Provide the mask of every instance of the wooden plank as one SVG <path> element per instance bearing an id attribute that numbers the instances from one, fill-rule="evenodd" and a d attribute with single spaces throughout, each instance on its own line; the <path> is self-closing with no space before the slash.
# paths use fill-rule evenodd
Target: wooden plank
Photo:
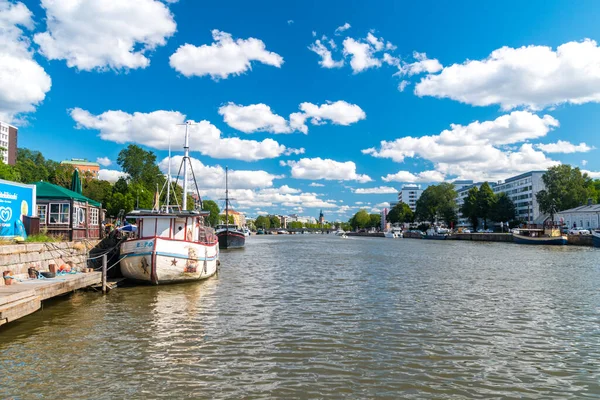
<path id="1" fill-rule="evenodd" d="M 22 317 L 30 314 L 40 309 L 41 307 L 41 300 L 39 296 L 30 296 L 0 307 L 0 321 L 5 320 L 5 322 L 10 322 Z"/>
<path id="2" fill-rule="evenodd" d="M 26 288 L 20 287 L 22 285 L 11 285 L 9 286 L 4 286 L 0 288 L 0 307 L 6 304 L 17 301 L 24 298 L 34 296 L 36 292 L 30 288 Z"/>

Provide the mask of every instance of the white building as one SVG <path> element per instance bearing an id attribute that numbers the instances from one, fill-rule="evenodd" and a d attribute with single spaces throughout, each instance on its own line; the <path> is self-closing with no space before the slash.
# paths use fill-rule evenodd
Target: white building
<path id="1" fill-rule="evenodd" d="M 574 227 L 586 229 L 600 229 L 600 204 L 591 205 L 593 204 L 587 204 L 589 205 L 582 206 L 567 210 L 561 211 L 554 215 L 555 222 L 564 224 L 567 228 L 574 228 Z"/>
<path id="2" fill-rule="evenodd" d="M 545 189 L 542 177 L 547 171 L 532 171 L 505 180 L 504 182 L 500 181 L 496 186 L 492 188 L 495 194 L 506 193 L 516 206 L 516 219 L 530 223 L 543 223 L 543 221 L 538 221 L 541 215 L 536 195 L 540 191 Z"/>
<path id="3" fill-rule="evenodd" d="M 0 159 L 6 164 L 14 165 L 16 163 L 17 149 L 17 141 L 18 129 L 11 125 L 4 122 L 0 121 L 0 148 L 5 149 L 0 151 Z"/>
<path id="4" fill-rule="evenodd" d="M 416 210 L 416 205 L 417 201 L 420 197 L 423 192 L 420 185 L 411 184 L 407 185 L 404 185 L 401 190 L 398 194 L 398 201 L 407 204 L 414 213 Z"/>
<path id="5" fill-rule="evenodd" d="M 453 183 L 457 188 L 457 182 L 472 182 L 469 184 L 459 184 L 457 189 L 455 189 L 457 194 L 456 200 L 457 208 L 457 219 L 458 217 L 457 227 L 464 227 L 471 226 L 471 222 L 468 218 L 464 217 L 460 211 L 464 203 L 465 199 L 468 195 L 469 190 L 474 187 L 480 188 L 483 182 L 473 183 L 473 181 L 457 181 Z"/>
<path id="6" fill-rule="evenodd" d="M 312 224 L 316 224 L 317 222 L 316 218 L 315 218 L 311 216 L 307 217 L 303 216 L 298 216 L 297 214 L 293 214 L 288 216 L 287 217 L 287 223 L 294 222 L 300 222 L 305 224 L 309 223 Z"/>

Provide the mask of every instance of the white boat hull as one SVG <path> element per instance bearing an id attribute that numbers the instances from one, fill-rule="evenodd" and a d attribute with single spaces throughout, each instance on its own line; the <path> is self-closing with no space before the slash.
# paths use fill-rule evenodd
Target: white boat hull
<path id="1" fill-rule="evenodd" d="M 208 278 L 216 273 L 219 256 L 219 249 L 218 242 L 211 244 L 167 239 L 155 237 L 156 238 L 129 240 L 121 244 L 121 258 L 120 265 L 123 276 L 132 280 L 154 284 L 163 284 L 199 280 Z"/>

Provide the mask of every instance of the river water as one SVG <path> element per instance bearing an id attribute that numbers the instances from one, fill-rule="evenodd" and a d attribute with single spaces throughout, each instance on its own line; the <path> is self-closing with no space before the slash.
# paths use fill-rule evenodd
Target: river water
<path id="1" fill-rule="evenodd" d="M 86 291 L 46 303 L 43 310 L 0 329 L 0 398 L 108 399 L 113 398 L 317 398 L 329 397 L 429 399 L 460 398 L 557 398 L 600 398 L 600 250 L 577 247 L 532 247 L 501 243 L 358 238 L 343 239 L 329 235 L 252 236 L 243 250 L 221 252 L 222 267 L 218 276 L 201 283 L 151 287 L 118 288 L 105 297 Z"/>

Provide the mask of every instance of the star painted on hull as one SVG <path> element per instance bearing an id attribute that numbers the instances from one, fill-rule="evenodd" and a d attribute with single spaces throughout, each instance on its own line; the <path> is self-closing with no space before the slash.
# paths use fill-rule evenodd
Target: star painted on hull
<path id="1" fill-rule="evenodd" d="M 172 267 L 173 266 L 176 266 L 178 261 L 174 258 L 171 262 Z"/>

